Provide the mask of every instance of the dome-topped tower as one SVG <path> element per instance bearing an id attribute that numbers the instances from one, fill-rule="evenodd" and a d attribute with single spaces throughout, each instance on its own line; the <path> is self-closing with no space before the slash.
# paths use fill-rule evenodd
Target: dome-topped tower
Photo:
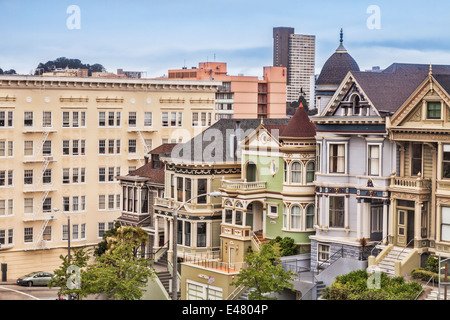
<path id="1" fill-rule="evenodd" d="M 340 45 L 323 66 L 321 72 L 316 81 L 316 88 L 317 106 L 320 112 L 326 105 L 346 75 L 350 71 L 360 71 L 358 64 L 347 51 L 343 44 L 343 31 L 341 28 L 340 37 Z"/>

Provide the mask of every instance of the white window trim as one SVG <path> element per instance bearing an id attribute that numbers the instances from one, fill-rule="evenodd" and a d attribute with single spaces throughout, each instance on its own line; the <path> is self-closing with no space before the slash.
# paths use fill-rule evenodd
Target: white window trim
<path id="1" fill-rule="evenodd" d="M 366 170 L 367 176 L 373 177 L 377 177 L 382 176 L 382 161 L 383 157 L 382 152 L 382 143 L 367 143 L 366 148 Z M 379 159 L 378 168 L 378 175 L 371 175 L 369 171 L 369 150 L 370 146 L 378 146 L 379 148 L 379 154 L 378 161 Z"/>
<path id="2" fill-rule="evenodd" d="M 335 175 L 344 174 L 348 174 L 348 142 L 346 141 L 335 141 L 331 142 L 327 142 L 327 153 L 326 157 L 327 161 L 326 162 L 327 170 L 327 174 Z M 330 149 L 331 145 L 344 145 L 344 172 L 330 172 Z"/>

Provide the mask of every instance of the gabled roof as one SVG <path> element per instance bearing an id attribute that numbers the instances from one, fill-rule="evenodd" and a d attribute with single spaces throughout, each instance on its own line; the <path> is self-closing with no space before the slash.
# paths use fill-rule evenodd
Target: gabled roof
<path id="1" fill-rule="evenodd" d="M 278 126 L 287 124 L 289 120 L 287 117 L 282 119 L 222 119 L 218 121 L 204 131 L 185 143 L 178 144 L 173 150 L 173 157 L 169 154 L 164 155 L 167 161 L 171 161 L 185 163 L 194 163 L 201 164 L 226 163 L 238 161 L 241 157 L 237 154 L 239 143 L 243 140 L 264 122 L 264 126 Z"/>
<path id="2" fill-rule="evenodd" d="M 149 182 L 160 184 L 164 184 L 164 166 L 162 165 L 158 168 L 153 168 L 153 161 L 151 161 L 133 171 L 128 174 L 125 178 L 149 178 Z M 169 143 L 167 144 L 163 144 L 155 148 L 148 153 L 154 155 L 160 154 L 170 153 L 177 144 L 173 143 Z"/>
<path id="3" fill-rule="evenodd" d="M 289 122 L 284 130 L 280 133 L 280 137 L 285 138 L 304 138 L 315 137 L 316 133 L 316 128 L 315 124 L 311 122 L 307 113 L 305 109 L 301 103 L 294 115 Z"/>
<path id="4" fill-rule="evenodd" d="M 382 117 L 395 113 L 398 108 L 402 105 L 425 79 L 430 71 L 430 65 L 420 64 L 395 63 L 390 66 L 381 72 L 371 72 L 353 71 L 348 73 L 335 95 L 322 113 L 322 116 L 327 114 L 331 110 L 329 106 L 334 105 L 334 100 L 339 96 L 340 92 L 346 88 L 345 83 L 350 81 L 354 81 L 358 87 L 365 95 L 370 102 L 373 108 L 375 108 Z M 433 73 L 437 73 L 441 75 L 450 75 L 450 65 L 432 65 Z"/>

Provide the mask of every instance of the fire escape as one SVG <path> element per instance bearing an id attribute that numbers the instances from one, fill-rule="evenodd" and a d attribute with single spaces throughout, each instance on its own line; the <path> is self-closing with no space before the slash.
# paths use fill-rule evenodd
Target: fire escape
<path id="1" fill-rule="evenodd" d="M 45 242 L 42 240 L 44 232 L 49 222 L 53 217 L 51 214 L 51 207 L 49 212 L 44 212 L 44 205 L 49 193 L 53 191 L 51 184 L 47 185 L 43 183 L 45 173 L 51 161 L 54 161 L 50 151 L 44 149 L 45 144 L 49 135 L 54 131 L 47 127 L 43 127 L 42 129 L 26 130 L 23 133 L 32 134 L 41 133 L 37 147 L 35 151 L 33 151 L 33 156 L 29 158 L 24 157 L 24 162 L 33 167 L 33 180 L 31 184 L 24 184 L 23 192 L 27 194 L 33 194 L 33 213 L 30 215 L 26 215 L 24 219 L 25 222 L 40 222 L 39 228 L 36 234 L 33 231 L 33 241 L 31 250 L 41 249 L 45 248 Z M 37 174 L 37 178 L 35 180 L 34 169 L 40 163 Z M 37 203 L 34 201 L 38 199 Z"/>

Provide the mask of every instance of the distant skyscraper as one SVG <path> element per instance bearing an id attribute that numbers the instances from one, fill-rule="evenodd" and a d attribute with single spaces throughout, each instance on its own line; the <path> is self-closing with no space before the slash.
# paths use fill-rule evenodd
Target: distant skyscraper
<path id="1" fill-rule="evenodd" d="M 309 35 L 294 34 L 294 28 L 284 27 L 277 27 L 273 29 L 274 47 L 273 66 L 283 66 L 287 68 L 287 102 L 297 101 L 301 92 L 303 92 L 307 101 L 311 106 L 311 101 L 314 102 L 313 96 L 311 81 L 314 79 L 315 65 L 315 35 Z"/>

